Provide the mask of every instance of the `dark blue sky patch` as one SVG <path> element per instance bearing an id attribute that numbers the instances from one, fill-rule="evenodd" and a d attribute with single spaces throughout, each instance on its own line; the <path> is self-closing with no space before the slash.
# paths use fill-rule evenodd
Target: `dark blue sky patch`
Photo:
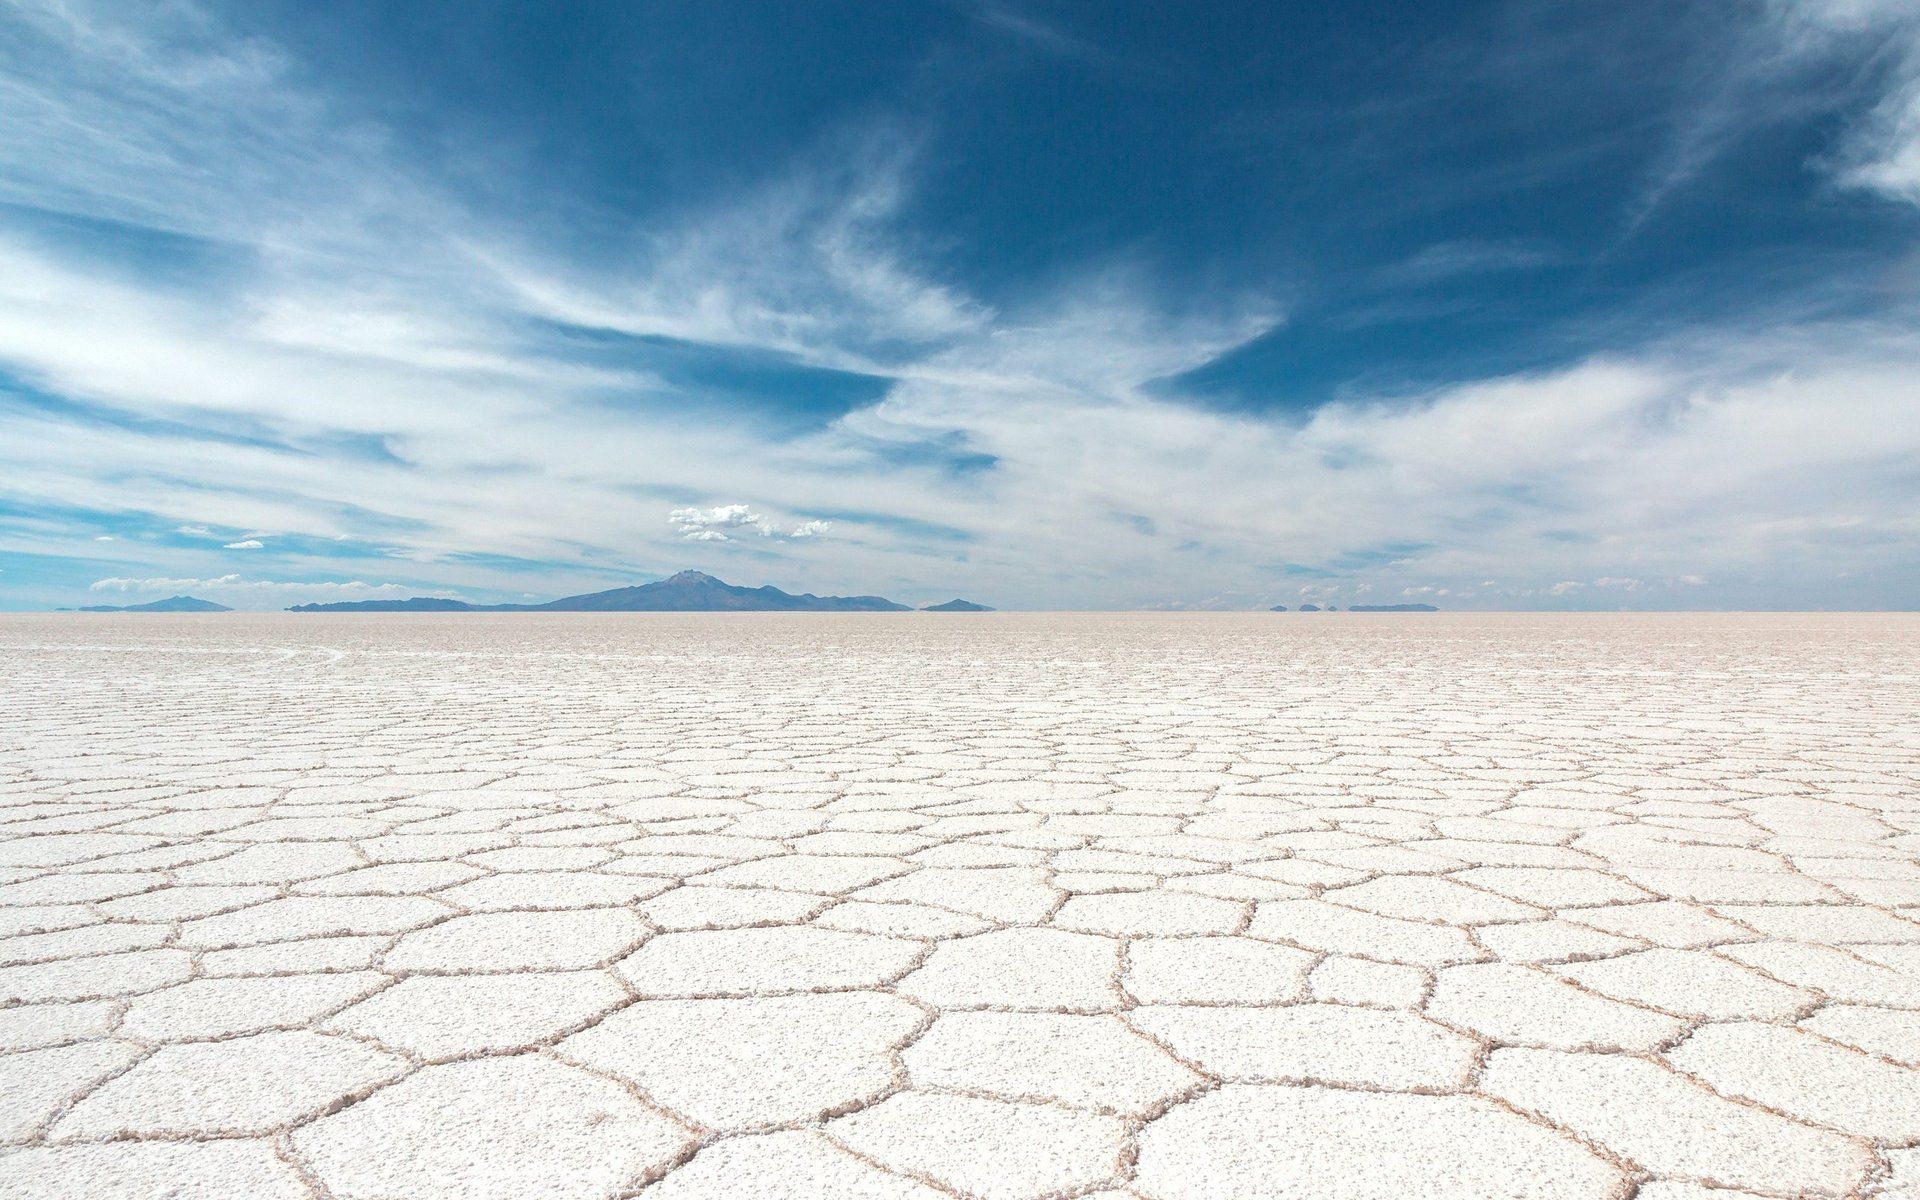
<path id="1" fill-rule="evenodd" d="M 879 401 L 893 381 L 883 377 L 806 365 L 778 353 L 733 347 L 721 347 L 656 336 L 639 336 L 575 326 L 551 325 L 548 330 L 555 355 L 573 361 L 640 372 L 656 377 L 666 385 L 665 392 L 641 396 L 607 395 L 606 402 L 616 405 L 639 405 L 694 420 L 748 420 L 772 435 L 796 436 L 828 425 L 854 410 Z"/>

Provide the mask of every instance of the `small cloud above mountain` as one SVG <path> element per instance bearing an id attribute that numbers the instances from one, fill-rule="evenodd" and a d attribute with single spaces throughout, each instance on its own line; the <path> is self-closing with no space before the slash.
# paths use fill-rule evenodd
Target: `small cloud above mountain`
<path id="1" fill-rule="evenodd" d="M 763 537 L 798 539 L 822 536 L 831 526 L 831 522 L 812 519 L 790 529 L 783 529 L 771 519 L 754 511 L 748 504 L 727 504 L 709 508 L 689 507 L 674 509 L 669 513 L 669 520 L 685 539 L 696 541 L 731 541 L 736 535 L 751 532 Z"/>

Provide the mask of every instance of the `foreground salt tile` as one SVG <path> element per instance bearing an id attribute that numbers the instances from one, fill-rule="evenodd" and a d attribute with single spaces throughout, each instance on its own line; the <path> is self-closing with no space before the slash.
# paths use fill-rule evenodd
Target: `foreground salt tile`
<path id="1" fill-rule="evenodd" d="M 819 1200 L 825 1196 L 843 1200 L 939 1200 L 948 1193 L 884 1171 L 835 1146 L 816 1133 L 791 1131 L 732 1138 L 709 1146 L 643 1194 L 650 1200 L 732 1200 L 749 1195 L 757 1200 Z"/>
<path id="2" fill-rule="evenodd" d="M 1045 919 L 1059 904 L 1062 896 L 1047 883 L 1045 873 L 1031 868 L 953 868 L 930 867 L 862 889 L 853 896 L 863 901 L 905 901 L 954 910 L 999 922 L 1033 922 Z"/>
<path id="3" fill-rule="evenodd" d="M 1858 946 L 1846 948 L 1790 942 L 1772 942 L 1724 947 L 1721 952 L 1727 957 L 1757 969 L 1784 982 L 1820 993 L 1840 1001 L 1920 1008 L 1920 975 L 1865 959 L 1865 954 L 1899 952 L 1907 947 Z"/>
<path id="4" fill-rule="evenodd" d="M 1596 992 L 1680 1015 L 1718 1019 L 1753 1017 L 1778 1019 L 1790 1017 L 1817 1000 L 1816 994 L 1792 987 L 1706 951 L 1651 949 L 1609 959 L 1571 964 L 1556 969 L 1558 973 Z"/>
<path id="5" fill-rule="evenodd" d="M 1428 992 L 1428 975 L 1418 968 L 1396 963 L 1383 963 L 1364 958 L 1330 955 L 1314 967 L 1309 977 L 1309 990 L 1312 998 L 1322 1002 L 1374 1007 L 1411 1009 L 1419 1006 Z"/>
<path id="6" fill-rule="evenodd" d="M 832 906 L 813 921 L 817 926 L 851 932 L 870 933 L 888 936 L 920 938 L 949 938 L 985 932 L 991 925 L 977 917 L 905 902 L 883 903 L 848 900 Z"/>
<path id="7" fill-rule="evenodd" d="M 996 1007 L 1079 1012 L 1109 1011 L 1118 1007 L 1119 942 L 1107 938 L 1052 929 L 1005 929 L 938 943 L 923 965 L 899 981 L 895 990 L 941 1008 Z"/>
<path id="8" fill-rule="evenodd" d="M 112 1029 L 118 1009 L 112 1001 L 97 1000 L 62 1004 L 25 1005 L 0 1009 L 0 1050 L 29 1050 L 103 1038 Z"/>
<path id="9" fill-rule="evenodd" d="M 1626 1056 L 1523 1049 L 1495 1050 L 1481 1076 L 1486 1093 L 1541 1116 L 1656 1173 L 1729 1185 L 1815 1196 L 1843 1196 L 1856 1189 L 1873 1163 L 1865 1145 L 1838 1133 L 1815 1129 L 1754 1107 L 1729 1100 L 1654 1063 Z"/>
<path id="10" fill-rule="evenodd" d="M 263 977 L 369 969 L 394 940 L 387 935 L 338 935 L 301 940 L 202 952 L 196 955 L 204 975 L 211 977 Z"/>
<path id="11" fill-rule="evenodd" d="M 642 995 L 653 997 L 725 996 L 874 986 L 895 980 L 911 968 L 924 951 L 922 942 L 798 926 L 679 932 L 658 935 L 617 965 L 617 972 Z"/>
<path id="12" fill-rule="evenodd" d="M 397 1056 L 346 1039 L 305 1032 L 270 1032 L 230 1040 L 166 1046 L 79 1101 L 55 1127 L 55 1137 L 112 1138 L 124 1135 L 262 1134 L 321 1113 L 347 1098 L 404 1075 L 408 1064 Z"/>
<path id="13" fill-rule="evenodd" d="M 1484 866 L 1461 871 L 1451 876 L 1452 880 L 1497 893 L 1523 903 L 1551 908 L 1621 904 L 1651 898 L 1647 892 L 1615 876 L 1595 869 L 1510 866 L 1506 867 Z"/>
<path id="14" fill-rule="evenodd" d="M 1920 1074 L 1829 1044 L 1807 1033 L 1754 1022 L 1704 1026 L 1665 1055 L 1674 1066 L 1699 1078 L 1724 1095 L 1743 1097 L 1798 1118 L 1867 1137 L 1903 1143 L 1920 1136 Z"/>
<path id="15" fill-rule="evenodd" d="M 909 1092 L 830 1123 L 824 1128 L 830 1138 L 896 1172 L 921 1176 L 985 1200 L 1031 1200 L 1087 1187 L 1119 1174 L 1126 1128 L 1118 1118 L 1055 1108 L 961 1096 Z"/>
<path id="16" fill-rule="evenodd" d="M 52 1120 L 69 1104 L 139 1060 L 141 1053 L 137 1048 L 124 1042 L 102 1041 L 54 1047 L 0 1056 L 0 1121 L 0 1142 L 24 1140 Z"/>
<path id="17" fill-rule="evenodd" d="M 833 902 L 823 895 L 758 888 L 698 886 L 692 884 L 672 889 L 637 906 L 648 921 L 664 930 L 718 929 L 805 922 Z"/>
<path id="18" fill-rule="evenodd" d="M 1167 892 L 1137 892 L 1075 896 L 1067 901 L 1054 916 L 1052 923 L 1059 928 L 1120 936 L 1167 936 L 1232 933 L 1246 921 L 1246 904 L 1208 896 Z"/>
<path id="19" fill-rule="evenodd" d="M 534 1047 L 580 1027 L 626 1001 L 626 991 L 605 971 L 519 972 L 497 975 L 414 976 L 334 1015 L 324 1028 L 366 1038 L 424 1060 L 443 1060 Z"/>
<path id="20" fill-rule="evenodd" d="M 342 897 L 297 897 L 275 900 L 233 912 L 184 922 L 178 944 L 195 949 L 216 949 L 345 934 L 395 934 L 428 925 L 454 914 L 452 907 L 429 897 L 346 896 Z"/>
<path id="21" fill-rule="evenodd" d="M 1327 891 L 1324 896 L 1328 901 L 1387 917 L 1462 925 L 1536 919 L 1545 915 L 1541 909 L 1462 884 L 1452 879 L 1427 876 L 1394 875 Z"/>
<path id="22" fill-rule="evenodd" d="M 1322 1004 L 1264 1008 L 1193 1006 L 1143 1006 L 1128 1014 L 1129 1022 L 1213 1075 L 1243 1080 L 1331 1082 L 1402 1089 L 1447 1090 L 1463 1087 L 1479 1050 L 1475 1043 L 1415 1014 Z"/>
<path id="23" fill-rule="evenodd" d="M 403 937 L 383 958 L 388 971 L 483 972 L 581 969 L 605 965 L 625 954 L 644 938 L 648 931 L 638 915 L 622 907 L 548 912 L 492 912 L 460 916 Z"/>
<path id="24" fill-rule="evenodd" d="M 897 1084 L 892 1055 L 927 1019 L 921 1009 L 891 996 L 831 993 L 753 998 L 642 1001 L 563 1041 L 556 1050 L 565 1059 L 629 1080 L 660 1103 L 702 1125 L 731 1129 L 755 1128 L 828 1116 L 879 1095 Z"/>
<path id="25" fill-rule="evenodd" d="M 1886 1156 L 1889 1166 L 1888 1172 L 1878 1185 L 1878 1196 L 1890 1200 L 1915 1200 L 1920 1197 L 1920 1149 L 1911 1148 L 1889 1151 Z"/>
<path id="26" fill-rule="evenodd" d="M 1460 929 L 1369 913 L 1316 900 L 1287 900 L 1259 904 L 1248 932 L 1251 936 L 1285 942 L 1310 949 L 1353 954 L 1394 962 L 1432 966 L 1484 960 L 1488 956 Z"/>
<path id="27" fill-rule="evenodd" d="M 1307 975 L 1315 963 L 1314 955 L 1293 948 L 1239 937 L 1159 937 L 1136 940 L 1129 945 L 1125 982 L 1128 991 L 1142 1003 L 1272 1003 L 1298 999 L 1305 990 Z"/>
<path id="28" fill-rule="evenodd" d="M 223 1140 L 202 1142 L 119 1142 L 106 1145 L 71 1145 L 0 1152 L 0 1194 L 11 1200 L 214 1200 L 311 1200 L 312 1194 L 290 1165 L 278 1158 L 270 1144 L 262 1141 Z"/>
<path id="29" fill-rule="evenodd" d="M 1510 964 L 1486 963 L 1440 969 L 1425 1011 L 1438 1020 L 1470 1030 L 1502 1043 L 1572 1050 L 1653 1050 L 1687 1029 L 1686 1022 L 1676 1017 L 1595 995 L 1545 972 Z"/>
<path id="30" fill-rule="evenodd" d="M 695 1143 L 691 1133 L 641 1103 L 620 1086 L 572 1067 L 527 1055 L 424 1068 L 405 1080 L 292 1134 L 293 1149 L 336 1200 L 392 1200 L 397 1197 L 458 1196 L 465 1200 L 523 1200 L 531 1195 L 562 1200 L 599 1200 L 625 1194 L 681 1157 Z"/>
<path id="31" fill-rule="evenodd" d="M 1832 1005 L 1822 1009 L 1800 1022 L 1800 1027 L 1825 1037 L 1909 1067 L 1920 1067 L 1920 1011 L 1889 1009 L 1873 1006 Z"/>
<path id="32" fill-rule="evenodd" d="M 368 865 L 363 857 L 350 845 L 339 843 L 313 843 L 309 844 L 255 845 L 218 858 L 184 867 L 174 873 L 174 881 L 183 884 L 232 885 L 287 885 L 303 880 L 337 874 Z"/>
<path id="33" fill-rule="evenodd" d="M 1666 1180 L 1655 1180 L 1642 1185 L 1634 1195 L 1634 1200 L 1766 1200 L 1760 1194 L 1748 1191 L 1713 1187 L 1701 1184 Z"/>
<path id="34" fill-rule="evenodd" d="M 1772 938 L 1820 943 L 1920 942 L 1920 923 L 1861 905 L 1760 905 L 1726 906 L 1715 910 L 1721 915 L 1755 929 Z"/>
<path id="35" fill-rule="evenodd" d="M 169 887 L 112 901 L 99 907 L 116 919 L 139 921 L 164 921 L 187 920 L 229 912 L 271 899 L 278 894 L 278 889 L 268 885 L 184 885 Z"/>
<path id="36" fill-rule="evenodd" d="M 542 910 L 597 908 L 631 904 L 658 894 L 670 885 L 662 881 L 579 872 L 573 873 L 508 874 L 487 876 L 437 892 L 435 897 L 474 912 L 521 909 Z"/>
<path id="37" fill-rule="evenodd" d="M 957 1012 L 941 1016 L 902 1056 L 914 1085 L 984 1094 L 1007 1100 L 1050 1101 L 1102 1112 L 1140 1116 L 1200 1084 L 1202 1078 L 1113 1017 L 1048 1013 Z"/>
<path id="38" fill-rule="evenodd" d="M 62 1002 L 135 995 L 184 981 L 193 974 L 193 956 L 178 949 L 153 949 L 85 958 L 0 968 L 0 1004 Z"/>
<path id="39" fill-rule="evenodd" d="M 759 888 L 790 892 L 807 892 L 839 896 L 854 889 L 907 873 L 912 869 L 908 864 L 885 858 L 799 854 L 763 859 L 724 868 L 702 877 L 703 883 L 721 887 Z"/>
<path id="40" fill-rule="evenodd" d="M 1509 963 L 1540 963 L 1573 961 L 1606 957 L 1647 946 L 1645 942 L 1607 933 L 1570 920 L 1555 918 L 1546 920 L 1481 926 L 1475 929 L 1475 938 L 1501 961 Z M 1570 910 L 1576 914 L 1587 910 Z"/>
<path id="41" fill-rule="evenodd" d="M 1760 935 L 1701 906 L 1671 900 L 1599 907 L 1585 907 L 1563 913 L 1566 918 L 1607 932 L 1675 949 L 1684 949 L 1758 939 Z"/>
<path id="42" fill-rule="evenodd" d="M 0 967 L 154 948 L 169 940 L 169 931 L 163 926 L 96 924 L 86 927 L 26 934 L 0 939 Z"/>
<path id="43" fill-rule="evenodd" d="M 328 1014 L 389 985 L 389 977 L 369 970 L 318 974 L 286 974 L 273 977 L 199 979 L 131 999 L 120 1025 L 125 1036 L 160 1041 L 212 1038 L 308 1026 Z"/>
<path id="44" fill-rule="evenodd" d="M 1265 1200 L 1277 1196 L 1304 1200 L 1454 1200 L 1461 1197 L 1500 1197 L 1509 1200 L 1610 1200 L 1624 1193 L 1620 1171 L 1575 1142 L 1476 1097 L 1403 1095 L 1258 1085 L 1230 1084 L 1172 1110 L 1141 1133 L 1135 1191 L 1151 1200 Z"/>

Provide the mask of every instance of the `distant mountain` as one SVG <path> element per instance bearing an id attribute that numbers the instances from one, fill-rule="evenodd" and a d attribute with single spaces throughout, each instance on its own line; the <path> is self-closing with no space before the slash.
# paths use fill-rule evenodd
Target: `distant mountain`
<path id="1" fill-rule="evenodd" d="M 415 597 L 402 600 L 374 600 L 350 602 L 316 603 L 293 606 L 286 611 L 301 612 L 448 612 L 473 611 L 479 607 L 460 600 L 431 597 Z"/>
<path id="2" fill-rule="evenodd" d="M 1285 612 L 1289 611 L 1288 607 L 1284 605 L 1278 605 L 1273 607 L 1268 611 L 1277 612 Z"/>
<path id="3" fill-rule="evenodd" d="M 465 602 L 423 597 L 400 601 L 368 601 L 296 606 L 289 611 L 315 612 L 476 611 L 554 612 L 721 611 L 838 611 L 847 612 L 910 611 L 908 607 L 877 596 L 840 596 L 792 595 L 772 586 L 749 588 L 731 585 L 704 573 L 689 570 L 653 583 L 567 597 L 541 604 L 472 605 Z"/>
<path id="4" fill-rule="evenodd" d="M 929 612 L 991 612 L 996 610 L 991 607 L 956 598 L 945 603 L 923 607 L 920 611 Z"/>
<path id="5" fill-rule="evenodd" d="M 1312 604 L 1303 604 L 1299 609 L 1300 612 L 1317 612 L 1321 611 L 1319 606 Z"/>
<path id="6" fill-rule="evenodd" d="M 771 586 L 752 588 L 731 585 L 702 572 L 686 570 L 658 582 L 565 598 L 539 605 L 505 607 L 535 611 L 910 611 L 908 607 L 877 596 L 816 596 L 812 594 L 793 595 Z"/>
<path id="7" fill-rule="evenodd" d="M 145 612 L 168 613 L 209 612 L 229 612 L 233 610 L 227 606 L 194 597 L 178 595 L 165 599 L 140 605 L 118 606 L 85 606 L 76 610 L 83 612 Z"/>
<path id="8" fill-rule="evenodd" d="M 1412 604 L 1376 605 L 1351 605 L 1349 611 L 1359 613 L 1430 612 L 1439 611 L 1434 605 L 1416 603 Z"/>

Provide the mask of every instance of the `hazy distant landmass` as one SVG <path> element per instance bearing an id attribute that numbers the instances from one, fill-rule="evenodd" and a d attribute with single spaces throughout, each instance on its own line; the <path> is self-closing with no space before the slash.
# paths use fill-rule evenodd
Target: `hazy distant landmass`
<path id="1" fill-rule="evenodd" d="M 320 603 L 292 606 L 288 611 L 303 612 L 325 611 L 330 612 L 447 612 L 474 611 L 485 606 L 476 606 L 460 600 L 434 597 L 414 597 L 401 600 L 375 600 L 348 602 Z"/>
<path id="2" fill-rule="evenodd" d="M 1300 612 L 1317 612 L 1322 611 L 1318 605 L 1310 604 L 1302 604 L 1299 609 Z"/>
<path id="3" fill-rule="evenodd" d="M 217 603 L 189 596 L 179 595 L 144 604 L 123 606 L 86 606 L 67 611 L 94 612 L 146 612 L 169 613 L 206 612 L 230 612 L 231 608 Z"/>
<path id="4" fill-rule="evenodd" d="M 1350 605 L 1350 611 L 1358 613 L 1429 612 L 1435 612 L 1440 611 L 1435 606 L 1421 603 L 1411 604 L 1375 605 Z"/>
<path id="5" fill-rule="evenodd" d="M 1285 612 L 1289 611 L 1288 607 L 1284 605 L 1277 605 L 1272 607 L 1269 611 L 1276 612 Z"/>
<path id="6" fill-rule="evenodd" d="M 863 612 L 886 611 L 911 611 L 909 607 L 878 596 L 817 596 L 810 593 L 793 595 L 771 586 L 748 588 L 729 584 L 702 572 L 687 570 L 657 582 L 568 597 L 540 604 L 478 605 L 456 600 L 422 597 L 393 601 L 358 601 L 293 606 L 289 612 L 448 612 L 471 611 L 565 612 L 601 612 L 826 611 Z"/>
<path id="7" fill-rule="evenodd" d="M 996 610 L 992 607 L 957 598 L 941 604 L 926 606 L 920 611 L 931 612 L 991 612 Z"/>

